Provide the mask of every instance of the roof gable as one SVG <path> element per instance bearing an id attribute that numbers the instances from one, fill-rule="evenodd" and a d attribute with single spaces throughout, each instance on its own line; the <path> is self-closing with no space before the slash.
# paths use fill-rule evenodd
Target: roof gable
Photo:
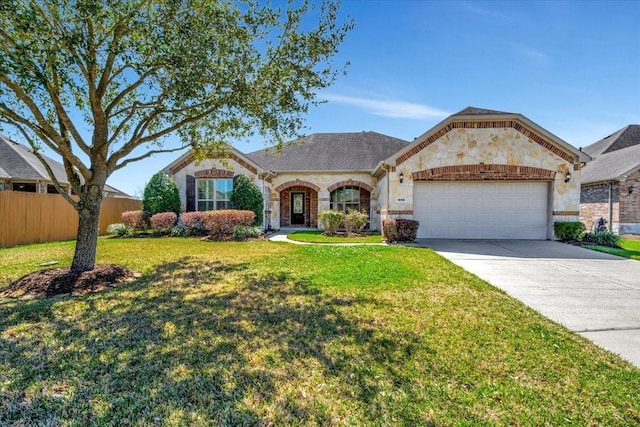
<path id="1" fill-rule="evenodd" d="M 272 171 L 328 171 L 361 170 L 371 171 L 384 159 L 409 145 L 407 141 L 370 131 L 364 132 L 338 133 L 315 133 L 285 144 L 279 152 L 272 148 L 260 150 L 247 154 L 250 159 Z"/>
<path id="2" fill-rule="evenodd" d="M 595 159 L 583 168 L 582 177 L 582 182 L 586 184 L 614 180 L 618 180 L 627 174 L 632 172 L 640 167 L 640 125 L 629 125 L 598 141 L 582 149 Z"/>
<path id="3" fill-rule="evenodd" d="M 410 158 L 452 130 L 458 128 L 470 129 L 489 128 L 513 128 L 531 140 L 550 151 L 554 154 L 570 163 L 588 162 L 591 158 L 565 141 L 541 127 L 522 115 L 514 113 L 506 113 L 473 107 L 467 107 L 460 112 L 450 116 L 420 136 L 409 146 L 389 159 L 388 162 L 397 166 Z"/>
<path id="4" fill-rule="evenodd" d="M 261 165 L 255 162 L 246 155 L 233 147 L 228 147 L 219 155 L 213 157 L 220 158 L 232 159 L 256 175 L 259 169 L 263 169 Z M 162 169 L 166 173 L 174 175 L 181 170 L 193 162 L 197 160 L 192 149 L 190 150 Z"/>

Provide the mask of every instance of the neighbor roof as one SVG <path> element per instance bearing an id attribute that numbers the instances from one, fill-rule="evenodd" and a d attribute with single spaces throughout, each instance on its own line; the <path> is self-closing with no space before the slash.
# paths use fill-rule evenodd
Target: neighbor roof
<path id="1" fill-rule="evenodd" d="M 309 135 L 299 140 L 286 143 L 280 152 L 273 148 L 269 148 L 249 153 L 245 155 L 254 162 L 271 171 L 321 171 L 364 170 L 371 171 L 382 161 L 394 153 L 407 146 L 409 142 L 400 139 L 370 131 L 348 133 L 318 133 Z"/>
<path id="2" fill-rule="evenodd" d="M 5 173 L 7 178 L 17 179 L 38 180 L 51 180 L 45 167 L 35 155 L 32 150 L 21 144 L 0 135 L 0 167 Z M 46 156 L 42 156 L 51 168 L 56 178 L 60 183 L 69 183 L 63 165 Z"/>
<path id="3" fill-rule="evenodd" d="M 595 159 L 582 169 L 581 179 L 583 184 L 607 181 L 620 179 L 625 175 L 640 167 L 640 125 L 629 125 L 602 139 L 582 149 Z"/>

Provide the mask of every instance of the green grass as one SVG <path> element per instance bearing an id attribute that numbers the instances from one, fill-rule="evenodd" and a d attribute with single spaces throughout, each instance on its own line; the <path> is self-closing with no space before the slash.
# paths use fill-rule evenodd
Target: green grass
<path id="1" fill-rule="evenodd" d="M 632 239 L 620 239 L 620 243 L 621 248 L 614 248 L 602 246 L 584 246 L 590 249 L 615 255 L 636 260 L 640 260 L 640 240 Z"/>
<path id="2" fill-rule="evenodd" d="M 327 244 L 346 243 L 381 243 L 383 239 L 381 235 L 377 233 L 369 233 L 365 236 L 357 237 L 335 236 L 326 236 L 322 234 L 322 231 L 316 230 L 300 230 L 287 235 L 287 237 L 291 240 L 302 242 Z"/>
<path id="3" fill-rule="evenodd" d="M 100 239 L 98 251 L 99 262 L 117 262 L 144 273 L 139 281 L 97 294 L 46 300 L 0 300 L 0 425 L 438 425 L 638 425 L 640 421 L 640 370 L 545 318 L 434 253 L 431 249 L 382 246 L 304 246 L 270 242 L 228 243 L 203 242 L 197 239 Z M 0 250 L 1 286 L 37 268 L 39 263 L 56 259 L 68 266 L 74 245 L 61 243 Z"/>

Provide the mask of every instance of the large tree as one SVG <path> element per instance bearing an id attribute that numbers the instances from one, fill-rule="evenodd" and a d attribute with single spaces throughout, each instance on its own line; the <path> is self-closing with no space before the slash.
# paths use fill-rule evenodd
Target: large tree
<path id="1" fill-rule="evenodd" d="M 113 172 L 150 155 L 190 147 L 204 152 L 223 147 L 225 143 L 256 132 L 277 143 L 296 134 L 310 105 L 315 103 L 316 90 L 331 85 L 339 72 L 328 63 L 353 23 L 338 21 L 338 0 L 325 0 L 320 6 L 313 1 L 274 2 L 282 8 L 274 8 L 259 1 L 201 0 L 0 0 L 0 121 L 14 129 L 18 135 L 28 141 L 38 155 L 45 146 L 62 157 L 69 181 L 78 198 L 66 197 L 79 213 L 79 225 L 72 271 L 93 270 L 95 263 L 99 215 L 105 182 Z M 166 147 L 167 136 L 179 138 L 183 147 Z M 48 170 L 59 191 L 61 186 Z"/>

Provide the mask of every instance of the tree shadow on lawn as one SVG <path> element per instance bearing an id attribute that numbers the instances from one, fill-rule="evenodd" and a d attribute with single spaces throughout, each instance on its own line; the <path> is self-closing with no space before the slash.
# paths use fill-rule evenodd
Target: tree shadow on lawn
<path id="1" fill-rule="evenodd" d="M 403 368 L 413 360 L 420 338 L 407 336 L 397 340 L 376 332 L 376 325 L 352 307 L 369 302 L 363 297 L 334 298 L 310 288 L 305 281 L 280 272 L 271 274 L 255 271 L 247 264 L 222 264 L 189 257 L 161 266 L 135 283 L 98 295 L 59 300 L 24 301 L 0 305 L 0 370 L 0 424 L 16 422 L 46 424 L 72 423 L 89 424 L 210 424 L 223 425 L 364 423 L 429 424 L 423 403 L 411 401 L 411 390 L 420 385 Z M 392 394 L 396 392 L 408 396 L 402 404 Z"/>

